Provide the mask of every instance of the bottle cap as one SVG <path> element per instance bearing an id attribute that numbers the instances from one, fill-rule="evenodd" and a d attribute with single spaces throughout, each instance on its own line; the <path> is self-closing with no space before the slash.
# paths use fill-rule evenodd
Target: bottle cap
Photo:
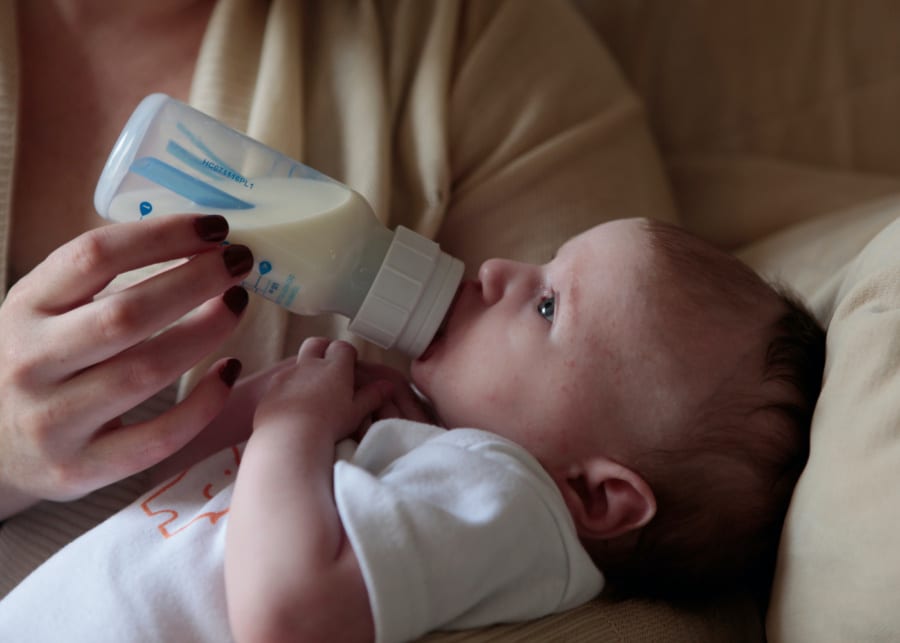
<path id="1" fill-rule="evenodd" d="M 464 267 L 461 261 L 441 251 L 438 244 L 402 226 L 398 226 L 381 266 L 359 310 L 349 325 L 349 330 L 384 348 L 394 348 L 414 358 L 422 354 L 432 340 L 449 308 L 461 281 Z"/>

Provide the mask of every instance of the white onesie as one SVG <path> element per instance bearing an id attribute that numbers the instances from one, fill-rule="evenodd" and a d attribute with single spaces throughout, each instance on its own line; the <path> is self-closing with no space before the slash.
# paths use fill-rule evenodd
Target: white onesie
<path id="1" fill-rule="evenodd" d="M 376 422 L 351 456 L 336 463 L 334 473 L 335 498 L 343 525 L 358 557 L 368 591 L 379 641 L 406 641 L 434 629 L 456 629 L 530 619 L 577 606 L 598 594 L 604 580 L 579 542 L 571 518 L 554 483 L 533 457 L 509 440 L 475 429 L 452 430 L 401 420 Z M 227 515 L 242 448 L 235 447 L 218 453 L 159 486 L 58 552 L 0 601 L 0 640 L 59 641 L 206 641 L 218 643 L 231 640 L 227 619 L 223 566 Z"/>

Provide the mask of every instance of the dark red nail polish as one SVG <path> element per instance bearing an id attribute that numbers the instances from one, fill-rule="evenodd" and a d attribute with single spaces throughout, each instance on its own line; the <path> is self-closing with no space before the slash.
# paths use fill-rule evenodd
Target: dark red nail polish
<path id="1" fill-rule="evenodd" d="M 249 299 L 248 293 L 242 286 L 234 286 L 225 291 L 222 297 L 225 304 L 236 316 L 239 316 L 247 306 Z"/>
<path id="2" fill-rule="evenodd" d="M 194 228 L 199 237 L 205 241 L 214 242 L 222 242 L 228 235 L 229 227 L 226 219 L 220 215 L 206 215 L 194 219 Z"/>
<path id="3" fill-rule="evenodd" d="M 219 375 L 221 379 L 227 386 L 232 387 L 238 378 L 240 374 L 242 367 L 241 361 L 235 358 L 230 358 L 219 369 Z"/>
<path id="4" fill-rule="evenodd" d="M 246 246 L 240 245 L 228 245 L 223 251 L 223 258 L 227 269 L 232 276 L 238 276 L 249 272 L 253 265 L 253 257 L 251 251 Z"/>

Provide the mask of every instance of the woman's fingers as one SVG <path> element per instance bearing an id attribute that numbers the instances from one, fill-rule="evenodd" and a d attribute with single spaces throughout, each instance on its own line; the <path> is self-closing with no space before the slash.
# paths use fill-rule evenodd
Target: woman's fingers
<path id="1" fill-rule="evenodd" d="M 62 312 L 89 300 L 118 274 L 137 268 L 169 260 L 193 255 L 213 248 L 227 236 L 228 228 L 225 218 L 218 216 L 175 215 L 135 222 L 108 225 L 87 232 L 60 247 L 19 282 L 32 299 L 32 305 L 49 313 Z"/>
<path id="2" fill-rule="evenodd" d="M 126 428 L 116 418 L 153 395 L 221 344 L 234 329 L 249 295 L 235 283 L 252 267 L 252 255 L 242 246 L 217 247 L 227 234 L 227 224 L 222 217 L 173 216 L 131 224 L 114 224 L 82 235 L 53 253 L 12 288 L 0 308 L 0 407 L 5 415 L 0 447 L 0 484 L 13 485 L 29 498 L 69 499 L 145 468 L 173 452 L 199 432 L 220 410 L 236 373 L 235 363 L 227 362 L 199 385 L 187 400 L 155 420 Z M 194 259 L 119 292 L 95 297 L 116 275 L 128 270 L 186 256 Z M 195 311 L 174 325 L 170 324 L 196 306 Z"/>
<path id="3" fill-rule="evenodd" d="M 40 321 L 41 335 L 45 339 L 42 350 L 55 356 L 45 364 L 50 379 L 66 376 L 112 357 L 142 341 L 174 322 L 205 301 L 224 291 L 249 271 L 253 263 L 251 252 L 245 246 L 227 246 L 199 254 L 189 261 L 124 290 L 81 306 L 64 315 L 54 316 Z M 236 299 L 234 291 L 224 296 L 224 300 L 238 315 L 246 303 L 246 293 Z"/>
<path id="4" fill-rule="evenodd" d="M 239 318 L 221 297 L 207 302 L 186 318 L 168 330 L 74 376 L 60 386 L 58 403 L 73 416 L 73 421 L 83 426 L 97 426 L 139 404 L 169 384 L 189 368 L 220 345 L 236 327 Z M 97 391 L 103 391 L 103 404 L 97 404 Z"/>
<path id="5" fill-rule="evenodd" d="M 97 436 L 88 448 L 84 458 L 85 466 L 91 469 L 82 473 L 86 477 L 103 475 L 102 485 L 134 474 L 160 462 L 183 447 L 217 416 L 226 404 L 231 388 L 240 372 L 240 362 L 235 359 L 224 359 L 216 362 L 187 397 L 178 404 L 152 420 L 108 431 Z"/>

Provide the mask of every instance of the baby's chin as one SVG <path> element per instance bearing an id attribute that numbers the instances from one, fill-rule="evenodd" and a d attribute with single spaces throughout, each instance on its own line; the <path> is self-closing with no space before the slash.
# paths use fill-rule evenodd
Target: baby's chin
<path id="1" fill-rule="evenodd" d="M 440 391 L 440 386 L 433 386 L 435 377 L 439 371 L 433 367 L 435 365 L 430 362 L 425 362 L 413 361 L 410 366 L 410 381 L 417 392 L 426 402 L 437 419 L 440 420 L 440 396 L 435 397 L 435 390 Z M 443 421 L 438 422 L 443 425 Z"/>
<path id="2" fill-rule="evenodd" d="M 427 423 L 434 424 L 440 426 L 446 426 L 442 420 L 441 416 L 430 397 L 413 382 L 412 387 L 415 393 L 418 397 L 424 411 L 428 418 Z"/>
<path id="3" fill-rule="evenodd" d="M 427 383 L 429 371 L 431 371 L 430 365 L 417 359 L 411 362 L 409 370 L 411 382 L 415 387 L 423 396 L 428 397 L 427 388 L 428 388 Z"/>

